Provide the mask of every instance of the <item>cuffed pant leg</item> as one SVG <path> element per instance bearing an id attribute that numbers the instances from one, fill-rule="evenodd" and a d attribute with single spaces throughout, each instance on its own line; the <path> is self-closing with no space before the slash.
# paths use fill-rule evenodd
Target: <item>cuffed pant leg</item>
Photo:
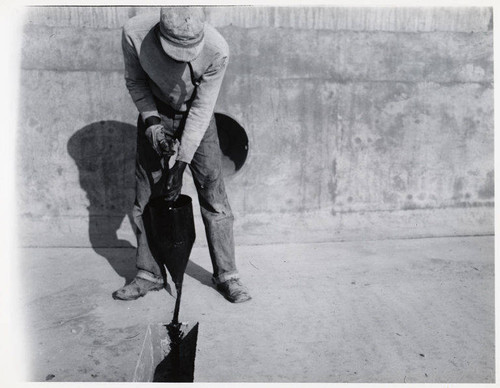
<path id="1" fill-rule="evenodd" d="M 161 162 L 160 158 L 152 148 L 144 135 L 144 125 L 139 117 L 138 124 L 138 131 L 136 161 L 136 171 L 135 175 L 136 185 L 136 197 L 133 209 L 133 217 L 137 239 L 136 264 L 138 271 L 137 276 L 151 281 L 162 282 L 165 272 L 160 266 L 153 256 L 148 239 L 147 224 L 146 226 L 143 218 L 147 204 L 149 200 L 154 183 L 158 181 L 161 176 Z"/>
<path id="2" fill-rule="evenodd" d="M 190 165 L 200 204 L 202 217 L 204 223 L 214 275 L 214 279 L 216 283 L 239 277 L 235 262 L 235 248 L 233 232 L 233 223 L 234 219 L 226 193 L 222 173 L 221 154 L 215 119 L 212 115 L 211 122 L 199 147 Z"/>

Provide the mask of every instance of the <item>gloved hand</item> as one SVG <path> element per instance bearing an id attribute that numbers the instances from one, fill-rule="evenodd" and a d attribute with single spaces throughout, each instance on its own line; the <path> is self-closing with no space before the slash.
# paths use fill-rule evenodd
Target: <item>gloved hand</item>
<path id="1" fill-rule="evenodd" d="M 174 137 L 165 132 L 162 132 L 159 136 L 158 143 L 159 141 L 159 145 L 161 152 L 160 156 L 161 155 L 168 158 L 174 155 L 175 153 L 175 146 L 177 141 Z"/>
<path id="2" fill-rule="evenodd" d="M 164 199 L 167 201 L 175 201 L 179 196 L 181 192 L 182 184 L 182 179 L 183 173 L 186 167 L 187 163 L 181 161 L 177 161 L 174 165 L 168 172 L 167 181 L 166 181 L 164 194 L 166 198 Z"/>
<path id="3" fill-rule="evenodd" d="M 174 146 L 175 144 L 175 139 L 167 133 L 163 125 L 159 124 L 150 125 L 146 130 L 145 134 L 151 145 L 156 152 L 161 156 L 167 156 L 169 157 L 175 154 Z"/>

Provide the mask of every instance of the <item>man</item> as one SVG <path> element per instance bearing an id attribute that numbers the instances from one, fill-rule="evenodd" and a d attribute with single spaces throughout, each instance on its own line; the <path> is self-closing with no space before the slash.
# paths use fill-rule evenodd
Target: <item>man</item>
<path id="1" fill-rule="evenodd" d="M 231 302 L 238 303 L 251 299 L 247 289 L 241 284 L 235 262 L 233 231 L 233 217 L 226 194 L 221 172 L 221 155 L 213 111 L 228 62 L 228 46 L 223 37 L 211 26 L 205 23 L 203 9 L 193 7 L 168 7 L 160 9 L 160 15 L 139 15 L 129 20 L 123 28 L 122 43 L 124 57 L 126 86 L 139 112 L 136 164 L 136 198 L 133 211 L 138 243 L 136 258 L 138 273 L 133 281 L 113 293 L 113 298 L 125 300 L 137 299 L 152 290 L 158 290 L 164 287 L 164 267 L 154 259 L 148 244 L 147 233 L 142 217 L 143 211 L 151 196 L 157 193 L 162 172 L 163 154 L 172 155 L 177 147 L 176 163 L 168 171 L 165 194 L 168 200 L 175 200 L 181 192 L 183 171 L 189 164 L 197 191 L 213 268 L 213 280 L 220 293 Z"/>

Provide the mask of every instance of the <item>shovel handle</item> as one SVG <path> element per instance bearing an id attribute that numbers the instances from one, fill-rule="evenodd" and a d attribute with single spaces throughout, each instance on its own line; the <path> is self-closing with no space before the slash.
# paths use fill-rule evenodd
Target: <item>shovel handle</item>
<path id="1" fill-rule="evenodd" d="M 177 324 L 179 323 L 178 318 L 179 314 L 180 304 L 182 292 L 182 283 L 178 284 L 176 284 L 176 290 L 177 294 L 173 317 L 172 324 Z"/>
<path id="2" fill-rule="evenodd" d="M 170 156 L 164 155 L 163 158 L 163 165 L 161 181 L 162 179 L 160 195 L 164 195 L 165 194 L 167 181 L 169 169 L 169 164 Z M 170 208 L 172 205 L 171 200 L 168 204 Z"/>
<path id="3" fill-rule="evenodd" d="M 163 162 L 163 167 L 162 172 L 164 173 L 169 171 L 169 164 L 170 156 L 166 155 L 164 155 L 162 156 Z"/>

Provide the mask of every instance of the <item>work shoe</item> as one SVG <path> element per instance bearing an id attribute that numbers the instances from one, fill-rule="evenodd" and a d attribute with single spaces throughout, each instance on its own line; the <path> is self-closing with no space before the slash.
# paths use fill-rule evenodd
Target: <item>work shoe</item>
<path id="1" fill-rule="evenodd" d="M 150 291 L 156 291 L 160 290 L 164 287 L 162 283 L 151 282 L 151 281 L 137 277 L 131 282 L 113 293 L 112 296 L 114 299 L 125 300 L 134 300 L 145 295 Z"/>
<path id="2" fill-rule="evenodd" d="M 233 303 L 239 303 L 247 301 L 251 299 L 248 289 L 241 283 L 239 279 L 230 279 L 224 282 L 220 283 L 216 285 L 218 291 L 229 301 Z"/>

